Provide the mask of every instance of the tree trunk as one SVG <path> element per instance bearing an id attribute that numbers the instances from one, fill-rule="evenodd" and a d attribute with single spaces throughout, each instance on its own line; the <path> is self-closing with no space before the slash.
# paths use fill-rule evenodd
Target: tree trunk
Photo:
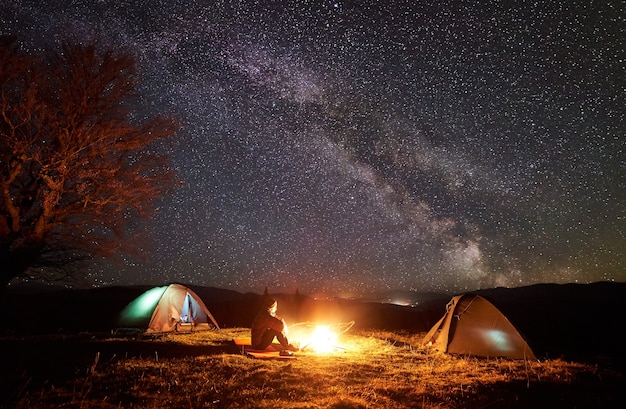
<path id="1" fill-rule="evenodd" d="M 37 259 L 40 253 L 39 248 L 28 247 L 12 250 L 5 248 L 0 248 L 0 288 L 6 287 L 10 281 L 17 277 L 21 276 L 33 265 L 33 261 Z"/>

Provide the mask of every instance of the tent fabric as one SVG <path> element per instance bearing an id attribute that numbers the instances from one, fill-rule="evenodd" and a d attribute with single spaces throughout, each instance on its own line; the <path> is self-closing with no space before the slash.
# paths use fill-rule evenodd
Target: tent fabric
<path id="1" fill-rule="evenodd" d="M 148 332 L 164 332 L 177 331 L 185 327 L 189 327 L 193 329 L 198 329 L 214 327 L 220 329 L 218 324 L 204 303 L 192 290 L 180 284 L 171 284 L 167 286 L 153 288 L 145 292 L 128 304 L 120 314 L 118 322 L 119 327 L 144 329 Z"/>
<path id="2" fill-rule="evenodd" d="M 504 357 L 518 359 L 536 359 L 531 349 L 517 330 L 503 314 L 500 310 L 483 297 L 473 294 L 464 294 L 453 297 L 446 307 L 446 313 L 430 330 L 423 339 L 424 344 L 440 351 L 451 354 L 470 355 L 488 357 Z"/>

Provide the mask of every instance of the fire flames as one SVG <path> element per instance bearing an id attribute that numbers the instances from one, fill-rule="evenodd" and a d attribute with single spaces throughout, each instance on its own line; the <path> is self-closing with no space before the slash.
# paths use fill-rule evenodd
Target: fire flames
<path id="1" fill-rule="evenodd" d="M 337 348 L 337 343 L 338 335 L 327 326 L 321 325 L 320 326 L 316 326 L 310 337 L 308 341 L 308 347 L 314 351 L 318 353 L 325 353 L 332 352 Z"/>
<path id="2" fill-rule="evenodd" d="M 346 332 L 354 323 L 344 324 L 327 325 L 319 324 L 303 323 L 294 325 L 291 330 L 293 335 L 289 336 L 299 345 L 300 349 L 312 351 L 318 353 L 330 353 L 342 348 L 339 345 L 339 339 L 340 333 Z M 343 326 L 343 332 L 341 330 Z"/>

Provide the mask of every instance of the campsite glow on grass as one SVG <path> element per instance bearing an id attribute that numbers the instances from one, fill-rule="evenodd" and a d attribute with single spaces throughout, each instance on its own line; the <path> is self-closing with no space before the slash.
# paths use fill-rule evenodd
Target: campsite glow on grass
<path id="1" fill-rule="evenodd" d="M 15 409 L 33 409 L 65 406 L 98 408 L 139 407 L 148 409 L 218 407 L 254 408 L 296 407 L 393 408 L 419 407 L 431 409 L 488 407 L 496 402 L 515 406 L 519 399 L 552 390 L 551 399 L 558 397 L 557 407 L 613 407 L 610 401 L 595 401 L 589 390 L 606 390 L 607 385 L 623 385 L 624 379 L 599 368 L 556 360 L 543 362 L 501 359 L 481 359 L 430 352 L 420 347 L 424 334 L 415 334 L 359 330 L 340 334 L 340 344 L 346 348 L 323 354 L 307 351 L 296 353 L 296 358 L 288 361 L 252 359 L 242 354 L 231 340 L 249 335 L 249 328 L 229 328 L 218 330 L 177 333 L 134 335 L 130 338 L 108 338 L 100 340 L 95 350 L 93 337 L 86 338 L 84 352 L 78 345 L 66 352 L 75 358 L 79 355 L 86 366 L 72 372 L 77 377 L 36 386 L 33 381 L 23 386 Z"/>

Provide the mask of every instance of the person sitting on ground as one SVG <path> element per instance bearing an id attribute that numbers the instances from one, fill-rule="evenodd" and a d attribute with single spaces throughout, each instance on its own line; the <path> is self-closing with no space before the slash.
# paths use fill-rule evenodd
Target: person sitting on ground
<path id="1" fill-rule="evenodd" d="M 298 351 L 298 348 L 291 344 L 287 337 L 287 326 L 284 320 L 280 317 L 276 315 L 277 309 L 277 301 L 269 297 L 264 299 L 260 310 L 253 321 L 251 328 L 251 344 L 254 349 L 262 350 L 267 348 L 273 341 L 275 337 L 283 348 L 283 351 Z"/>

